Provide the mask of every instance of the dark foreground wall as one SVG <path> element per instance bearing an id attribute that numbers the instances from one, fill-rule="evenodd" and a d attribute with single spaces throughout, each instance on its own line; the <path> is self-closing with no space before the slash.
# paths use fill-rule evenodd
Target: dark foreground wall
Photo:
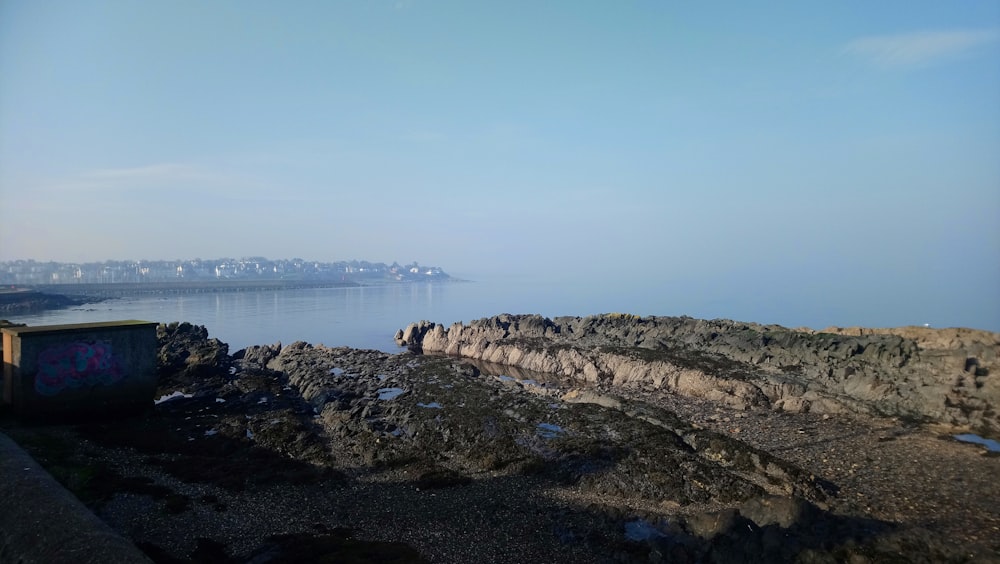
<path id="1" fill-rule="evenodd" d="M 156 386 L 156 323 L 130 320 L 126 321 L 47 326 L 3 328 L 4 402 L 12 405 L 15 413 L 36 417 L 77 413 L 103 413 L 141 410 L 151 405 Z"/>
<path id="2" fill-rule="evenodd" d="M 11 439 L 0 432 L 0 562 L 27 564 L 97 563 L 106 564 L 151 562 L 142 552 L 103 523 L 69 492 L 60 485 Z"/>

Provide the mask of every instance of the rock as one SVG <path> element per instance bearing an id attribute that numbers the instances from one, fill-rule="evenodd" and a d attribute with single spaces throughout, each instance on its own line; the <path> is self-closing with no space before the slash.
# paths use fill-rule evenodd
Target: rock
<path id="1" fill-rule="evenodd" d="M 850 412 L 934 422 L 972 430 L 985 436 L 1000 436 L 1000 382 L 988 376 L 1000 370 L 1000 334 L 966 329 L 934 329 L 918 328 L 848 330 L 836 328 L 821 332 L 722 320 L 699 320 L 686 317 L 642 317 L 616 314 L 548 319 L 540 316 L 505 314 L 447 328 L 425 321 L 408 326 L 397 341 L 416 351 L 443 353 L 561 375 L 565 378 L 615 388 L 658 390 L 712 400 L 736 409 L 766 407 L 780 411 L 826 413 Z"/>
<path id="2" fill-rule="evenodd" d="M 741 505 L 739 512 L 761 527 L 769 525 L 777 525 L 783 528 L 789 528 L 795 526 L 810 527 L 820 512 L 817 507 L 799 498 L 783 496 L 769 496 L 750 500 Z"/>
<path id="3" fill-rule="evenodd" d="M 425 322 L 396 336 L 414 348 L 444 347 L 460 354 L 547 368 L 547 374 L 442 356 L 327 347 L 300 342 L 249 347 L 228 358 L 225 345 L 209 337 L 205 328 L 182 323 L 159 327 L 162 385 L 179 386 L 186 392 L 125 425 L 115 420 L 63 430 L 81 437 L 53 450 L 51 440 L 35 441 L 50 457 L 72 446 L 80 460 L 104 459 L 94 449 L 113 449 L 115 459 L 134 457 L 122 470 L 151 465 L 157 478 L 121 478 L 140 494 L 163 490 L 159 477 L 170 474 L 170 485 L 198 486 L 174 497 L 191 502 L 177 510 L 193 512 L 196 498 L 218 510 L 245 512 L 225 519 L 227 534 L 215 532 L 171 555 L 146 541 L 143 547 L 156 561 L 271 561 L 350 560 L 364 556 L 374 561 L 467 561 L 483 554 L 519 561 L 658 561 L 696 562 L 877 561 L 987 561 L 969 546 L 957 546 L 942 535 L 879 521 L 851 508 L 851 499 L 837 499 L 837 486 L 782 458 L 789 449 L 762 450 L 748 444 L 756 418 L 806 419 L 762 409 L 740 412 L 719 408 L 704 417 L 719 422 L 718 431 L 702 428 L 641 393 L 615 394 L 621 390 L 673 390 L 731 405 L 791 408 L 796 401 L 811 411 L 852 404 L 803 377 L 816 368 L 807 361 L 791 365 L 775 343 L 795 338 L 775 332 L 745 338 L 771 352 L 753 356 L 754 363 L 733 360 L 710 345 L 734 339 L 720 323 L 681 319 L 676 334 L 656 319 L 621 316 L 560 320 L 505 315 L 468 326 L 447 327 Z M 256 523 L 280 499 L 310 499 L 291 509 L 304 515 L 322 510 L 311 532 L 298 513 L 257 535 L 240 533 L 239 550 L 219 539 L 234 539 L 229 522 Z M 155 501 L 121 517 L 120 526 L 130 534 L 149 534 L 148 519 L 162 519 L 172 505 Z M 906 348 L 854 344 L 829 346 L 833 358 L 850 359 L 883 351 L 893 363 Z M 893 380 L 865 365 L 857 370 L 867 394 Z M 490 540 L 492 553 L 482 552 L 467 529 Z M 833 383 L 854 377 L 836 369 L 821 374 Z M 331 523 L 369 530 L 360 540 Z M 957 391 L 948 400 L 987 409 Z M 169 530 L 190 532 L 190 522 L 180 519 Z M 817 429 L 795 424 L 806 441 Z M 104 473 L 93 484 L 115 491 Z M 785 358 L 784 367 L 769 369 L 767 359 Z M 391 533 L 368 534 L 391 522 Z M 448 553 L 450 538 L 464 545 Z M 212 528 L 222 518 L 199 522 Z M 109 493 L 106 503 L 120 505 Z"/>
<path id="4" fill-rule="evenodd" d="M 160 387 L 177 387 L 198 379 L 227 375 L 231 364 L 231 359 L 228 354 L 228 345 L 214 338 L 209 338 L 207 329 L 203 326 L 197 326 L 186 322 L 180 323 L 175 322 L 168 324 L 161 324 L 157 327 L 158 355 L 157 361 Z"/>
<path id="5" fill-rule="evenodd" d="M 704 539 L 712 539 L 729 531 L 736 528 L 740 523 L 747 520 L 740 518 L 740 512 L 734 509 L 727 509 L 711 513 L 701 513 L 689 516 L 685 523 L 689 532 L 695 536 Z"/>
<path id="6" fill-rule="evenodd" d="M 280 353 L 282 347 L 280 342 L 270 345 L 257 345 L 248 347 L 233 354 L 233 360 L 237 361 L 244 369 L 265 369 L 268 363 Z"/>
<path id="7" fill-rule="evenodd" d="M 427 332 L 435 328 L 436 324 L 426 321 L 423 321 L 409 326 L 404 330 L 397 331 L 395 338 L 395 342 L 400 346 L 406 346 L 419 351 L 420 344 Z"/>
<path id="8" fill-rule="evenodd" d="M 321 416 L 322 429 L 363 465 L 417 465 L 412 470 L 428 483 L 461 484 L 469 476 L 491 471 L 511 475 L 538 473 L 600 495 L 684 504 L 712 501 L 742 501 L 762 494 L 763 490 L 744 475 L 757 475 L 761 481 L 820 500 L 827 494 L 808 474 L 732 438 L 692 427 L 668 411 L 645 404 L 606 397 L 586 391 L 573 391 L 516 382 L 512 377 L 495 378 L 451 358 L 392 355 L 375 351 L 293 345 L 283 349 L 267 366 L 282 373 Z M 549 328 L 540 324 L 530 330 L 541 333 Z M 507 331 L 501 320 L 492 330 Z"/>

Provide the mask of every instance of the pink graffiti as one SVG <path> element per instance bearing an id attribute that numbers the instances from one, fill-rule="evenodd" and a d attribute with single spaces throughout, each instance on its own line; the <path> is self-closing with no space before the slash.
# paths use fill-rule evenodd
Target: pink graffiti
<path id="1" fill-rule="evenodd" d="M 121 380 L 123 374 L 120 365 L 113 354 L 111 344 L 106 342 L 76 342 L 68 344 L 62 344 L 48 348 L 38 355 L 38 369 L 35 380 L 35 390 L 42 395 L 55 395 L 66 389 L 76 389 L 98 385 L 109 385 Z"/>

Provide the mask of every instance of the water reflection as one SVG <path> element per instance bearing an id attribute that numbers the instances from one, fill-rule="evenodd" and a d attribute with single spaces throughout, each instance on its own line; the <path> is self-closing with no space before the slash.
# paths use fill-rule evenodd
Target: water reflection
<path id="1" fill-rule="evenodd" d="M 456 322 L 466 322 L 503 313 L 536 313 L 551 317 L 563 315 L 587 315 L 604 311 L 632 311 L 634 298 L 612 287 L 590 287 L 586 290 L 575 285 L 544 284 L 531 278 L 520 280 L 494 280 L 486 282 L 424 283 L 342 288 L 308 288 L 291 290 L 190 294 L 184 295 L 117 299 L 79 307 L 24 316 L 11 316 L 12 321 L 36 325 L 139 319 L 158 322 L 186 321 L 207 326 L 211 335 L 229 344 L 231 351 L 257 344 L 288 343 L 301 340 L 316 344 L 374 349 L 390 352 L 399 351 L 393 340 L 394 332 L 413 322 L 427 320 L 448 326 Z M 666 315 L 659 295 L 634 312 L 649 315 Z"/>
<path id="2" fill-rule="evenodd" d="M 346 288 L 317 288 L 275 291 L 192 294 L 162 297 L 123 298 L 62 310 L 43 312 L 31 315 L 10 316 L 11 321 L 33 325 L 43 325 L 136 319 L 159 322 L 186 321 L 208 327 L 210 335 L 228 343 L 232 352 L 253 344 L 290 343 L 299 340 L 331 346 L 346 346 L 396 352 L 400 350 L 393 341 L 394 332 L 412 322 L 426 319 L 446 323 L 471 320 L 467 315 L 475 309 L 464 284 L 412 284 Z M 451 295 L 453 300 L 441 299 Z"/>

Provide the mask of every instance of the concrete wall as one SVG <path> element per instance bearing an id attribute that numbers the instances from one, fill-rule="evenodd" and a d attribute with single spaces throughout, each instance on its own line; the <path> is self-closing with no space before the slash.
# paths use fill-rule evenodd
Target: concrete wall
<path id="1" fill-rule="evenodd" d="M 141 410 L 151 405 L 156 386 L 156 323 L 131 320 L 123 321 L 66 325 L 3 328 L 4 401 L 19 415 L 38 416 L 89 412 L 98 413 Z"/>
<path id="2" fill-rule="evenodd" d="M 0 562 L 26 564 L 119 564 L 152 562 L 142 552 L 100 520 L 7 436 L 0 434 Z"/>

